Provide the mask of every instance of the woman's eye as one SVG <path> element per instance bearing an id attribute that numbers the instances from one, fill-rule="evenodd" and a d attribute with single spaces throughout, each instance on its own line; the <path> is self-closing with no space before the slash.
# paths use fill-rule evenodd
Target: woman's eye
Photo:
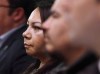
<path id="1" fill-rule="evenodd" d="M 41 25 L 41 23 L 35 22 L 34 24 L 33 22 L 31 26 L 35 32 L 37 32 L 41 30 L 42 30 Z"/>
<path id="2" fill-rule="evenodd" d="M 34 26 L 33 28 L 35 32 L 37 32 L 41 30 L 41 28 L 39 27 Z"/>

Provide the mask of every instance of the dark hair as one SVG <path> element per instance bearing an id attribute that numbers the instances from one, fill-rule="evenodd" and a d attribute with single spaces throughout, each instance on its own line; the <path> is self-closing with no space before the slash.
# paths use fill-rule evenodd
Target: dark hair
<path id="1" fill-rule="evenodd" d="M 20 7 L 22 7 L 24 10 L 26 18 L 28 18 L 33 10 L 35 9 L 35 0 L 8 0 L 9 6 L 11 8 L 9 14 L 13 13 L 13 11 Z"/>
<path id="2" fill-rule="evenodd" d="M 37 2 L 37 7 L 39 7 L 41 18 L 42 22 L 43 22 L 49 17 L 50 13 L 51 6 L 53 5 L 54 0 L 39 0 L 39 2 Z"/>

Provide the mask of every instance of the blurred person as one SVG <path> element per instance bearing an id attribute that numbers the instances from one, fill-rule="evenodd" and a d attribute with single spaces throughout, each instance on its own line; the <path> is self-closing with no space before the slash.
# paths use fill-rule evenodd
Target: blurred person
<path id="1" fill-rule="evenodd" d="M 96 52 L 99 57 L 100 57 L 100 32 L 99 34 L 100 30 L 100 0 L 70 0 L 72 1 L 66 0 L 62 0 L 63 4 L 63 6 L 64 4 L 68 13 L 66 13 L 66 18 L 69 14 L 70 15 L 67 19 L 69 22 L 69 28 L 68 32 L 69 40 L 71 43 L 72 44 L 78 46 L 76 45 L 80 45 L 92 48 L 93 49 L 95 49 L 92 51 Z M 100 74 L 100 61 L 95 62 L 97 63 L 92 64 L 86 68 L 82 74 Z"/>
<path id="2" fill-rule="evenodd" d="M 59 64 L 59 61 L 57 61 L 50 56 L 46 51 L 45 48 L 44 35 L 42 27 L 42 23 L 47 19 L 50 14 L 50 8 L 52 5 L 54 0 L 40 0 L 40 2 L 37 2 L 37 7 L 33 11 L 30 16 L 27 22 L 28 27 L 27 29 L 23 34 L 24 40 L 24 44 L 26 49 L 26 53 L 31 56 L 34 57 L 38 58 L 40 61 L 41 62 L 40 65 L 38 63 L 38 67 L 34 67 L 34 65 L 32 66 L 31 64 L 27 70 L 26 68 L 26 71 L 22 74 L 48 74 L 51 70 L 52 69 L 57 65 Z"/>
<path id="3" fill-rule="evenodd" d="M 64 74 L 66 73 L 70 74 L 74 74 L 79 72 L 88 66 L 96 61 L 95 57 L 96 57 L 94 53 L 91 51 L 86 49 L 90 49 L 90 47 L 86 47 L 83 45 L 77 45 L 76 47 L 76 44 L 72 44 L 70 41 L 69 32 L 70 27 L 72 23 L 76 24 L 73 19 L 70 20 L 71 17 L 72 19 L 71 15 L 72 10 L 74 11 L 74 8 L 71 10 L 71 6 L 72 7 L 76 7 L 74 6 L 73 5 L 76 1 L 70 0 L 56 0 L 51 10 L 51 15 L 48 19 L 43 25 L 44 32 L 45 34 L 45 38 L 47 51 L 51 53 L 52 54 L 58 53 L 60 57 L 61 55 L 62 57 L 63 58 L 67 68 L 66 68 L 65 72 L 63 72 Z M 76 2 L 85 2 L 86 1 L 81 0 L 79 1 Z M 78 12 L 77 15 L 75 16 L 78 16 Z M 63 68 L 58 69 L 60 70 Z M 77 43 L 77 42 L 78 41 L 74 42 Z M 93 56 L 93 55 L 94 54 L 94 55 L 94 59 Z M 70 3 L 72 2 L 73 4 Z M 68 4 L 68 8 L 67 6 Z M 79 30 L 78 32 L 80 32 Z M 92 53 L 93 53 L 92 55 L 91 53 Z M 77 7 L 77 4 L 76 5 Z M 74 16 L 74 13 L 73 14 Z M 61 73 L 62 74 L 62 71 Z"/>
<path id="4" fill-rule="evenodd" d="M 26 54 L 25 50 L 24 45 L 22 34 L 25 30 L 26 28 L 25 23 L 26 25 L 26 21 L 31 12 L 34 8 L 34 2 L 31 0 L 0 0 L 0 74 L 18 74 L 24 71 L 31 63 L 35 63 L 35 59 L 34 59 Z"/>

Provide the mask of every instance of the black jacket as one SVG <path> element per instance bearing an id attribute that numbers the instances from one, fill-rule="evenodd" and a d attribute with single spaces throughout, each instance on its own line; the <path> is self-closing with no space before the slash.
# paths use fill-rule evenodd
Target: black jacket
<path id="1" fill-rule="evenodd" d="M 96 57 L 94 53 L 86 53 L 86 55 L 85 55 L 80 59 L 77 61 L 78 62 L 69 67 L 62 61 L 57 61 L 51 65 L 49 66 L 48 66 L 39 73 L 37 74 L 82 74 L 80 73 L 85 74 L 91 74 L 93 73 L 84 73 L 85 68 L 86 68 L 92 64 L 96 61 L 97 61 L 98 58 Z M 95 73 L 93 74 L 98 74 L 99 73 Z M 54 67 L 52 67 L 53 65 Z M 54 66 L 54 65 L 55 65 L 56 66 Z M 90 68 L 90 70 L 91 70 L 91 69 Z M 94 70 L 95 70 L 95 69 L 94 68 Z"/>
<path id="2" fill-rule="evenodd" d="M 23 26 L 22 27 L 18 29 L 8 37 L 8 38 L 4 43 L 0 49 L 0 74 L 19 74 L 25 70 L 30 64 L 35 62 L 35 59 L 34 59 L 26 54 L 25 49 L 23 43 L 23 39 L 22 34 L 25 30 L 26 28 L 27 27 Z"/>
<path id="3" fill-rule="evenodd" d="M 86 55 L 85 55 L 75 64 L 68 69 L 67 74 L 78 74 L 82 73 L 85 74 L 84 71 L 86 68 L 98 60 L 97 56 L 93 53 L 91 52 L 87 52 Z"/>
<path id="4" fill-rule="evenodd" d="M 78 73 L 79 74 L 100 74 L 98 66 L 98 62 L 96 62 L 86 67 L 85 69 Z"/>

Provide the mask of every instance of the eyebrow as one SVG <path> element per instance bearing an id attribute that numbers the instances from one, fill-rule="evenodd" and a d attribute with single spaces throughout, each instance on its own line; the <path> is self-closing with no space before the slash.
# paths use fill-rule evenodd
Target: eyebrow
<path id="1" fill-rule="evenodd" d="M 32 22 L 32 24 L 33 24 L 37 23 L 42 24 L 41 22 Z M 29 25 L 29 21 L 27 21 L 28 26 Z"/>
<path id="2" fill-rule="evenodd" d="M 41 24 L 41 22 L 32 22 L 32 24 L 38 23 Z"/>
<path id="3" fill-rule="evenodd" d="M 37 23 L 42 24 L 41 22 L 32 22 L 32 24 L 33 24 Z"/>
<path id="4" fill-rule="evenodd" d="M 39 28 L 37 29 L 42 29 L 42 27 L 42 23 L 38 22 L 33 22 L 32 24 L 34 24 L 33 26 L 34 27 Z M 36 24 L 34 23 L 38 23 L 41 24 L 41 25 L 35 25 Z"/>

